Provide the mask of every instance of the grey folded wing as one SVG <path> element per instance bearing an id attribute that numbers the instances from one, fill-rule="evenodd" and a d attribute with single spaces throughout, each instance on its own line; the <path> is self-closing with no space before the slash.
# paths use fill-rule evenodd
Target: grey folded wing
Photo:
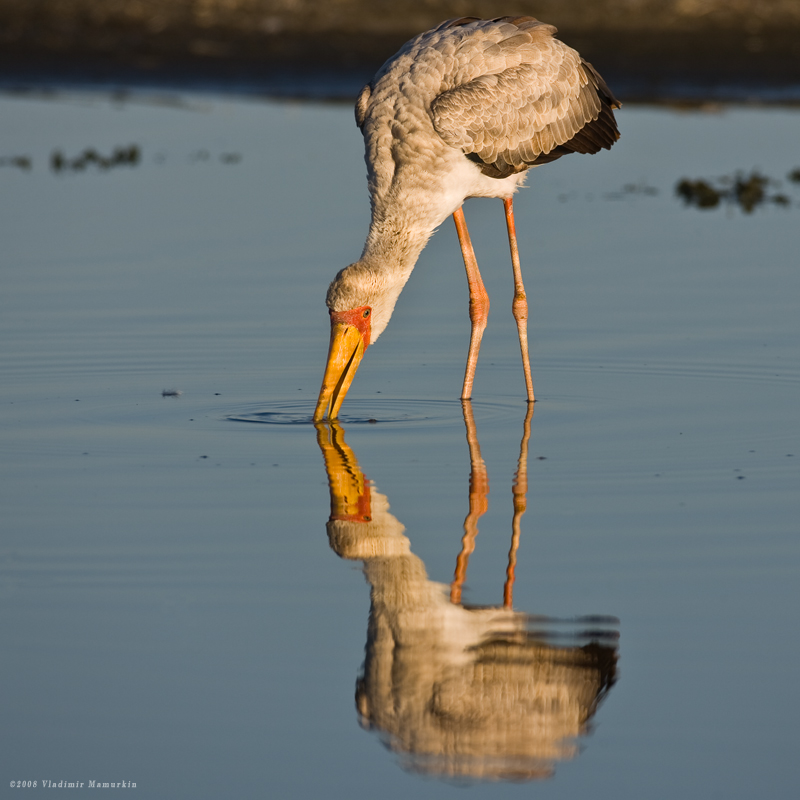
<path id="1" fill-rule="evenodd" d="M 594 153 L 610 147 L 620 137 L 612 111 L 620 105 L 599 74 L 572 49 L 552 37 L 553 27 L 538 24 L 483 49 L 480 60 L 496 68 L 437 95 L 431 104 L 430 111 L 435 130 L 448 145 L 459 148 L 489 176 L 504 177 L 573 152 Z"/>

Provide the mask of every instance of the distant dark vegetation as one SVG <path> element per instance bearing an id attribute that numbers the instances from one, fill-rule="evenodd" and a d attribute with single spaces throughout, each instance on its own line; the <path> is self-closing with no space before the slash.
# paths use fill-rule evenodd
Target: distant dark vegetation
<path id="1" fill-rule="evenodd" d="M 737 206 L 747 213 L 752 213 L 756 208 L 770 204 L 783 207 L 800 207 L 800 166 L 786 174 L 786 183 L 797 192 L 786 191 L 784 181 L 767 176 L 756 170 L 748 174 L 741 172 L 712 179 L 682 179 L 675 185 L 675 194 L 686 206 L 704 210 L 726 206 Z M 53 150 L 49 159 L 49 170 L 56 175 L 92 171 L 104 171 L 120 167 L 138 167 L 143 161 L 143 152 L 138 144 L 114 147 L 109 154 L 105 155 L 93 147 L 88 147 L 76 155 L 70 156 L 60 149 Z M 236 152 L 223 152 L 213 156 L 209 150 L 199 149 L 177 159 L 193 164 L 216 161 L 225 165 L 240 164 L 243 155 Z M 659 195 L 659 188 L 644 183 L 624 185 L 620 190 L 604 193 L 604 199 L 613 200 L 644 198 Z M 0 167 L 12 167 L 30 173 L 34 166 L 34 157 L 27 155 L 0 156 Z M 166 157 L 163 153 L 157 153 L 150 159 L 157 164 L 164 164 Z M 565 202 L 571 199 L 569 195 L 561 195 L 558 200 Z"/>
<path id="2" fill-rule="evenodd" d="M 558 26 L 560 37 L 593 62 L 623 100 L 658 100 L 700 102 L 709 99 L 800 101 L 800 0 L 513 0 L 271 0 L 0 0 L 0 84 L 7 88 L 76 83 L 124 85 L 166 85 L 301 96 L 351 97 L 382 63 L 411 36 L 445 19 L 465 15 L 492 17 L 512 13 L 530 14 Z"/>
<path id="3" fill-rule="evenodd" d="M 125 147 L 116 147 L 108 157 L 103 155 L 93 148 L 87 148 L 78 156 L 69 159 L 61 150 L 54 151 L 51 157 L 50 164 L 52 171 L 57 173 L 68 170 L 81 171 L 92 165 L 104 170 L 120 166 L 137 166 L 141 157 L 141 150 L 136 144 Z"/>
<path id="4" fill-rule="evenodd" d="M 135 144 L 114 147 L 107 155 L 92 147 L 87 147 L 77 154 L 70 156 L 61 149 L 52 150 L 49 160 L 49 167 L 52 173 L 57 175 L 61 174 L 105 171 L 120 167 L 138 167 L 144 160 L 141 147 Z M 171 157 L 170 161 L 187 160 L 192 164 L 216 161 L 225 165 L 233 165 L 242 162 L 242 155 L 237 152 L 222 152 L 214 156 L 209 150 L 199 149 L 191 152 L 186 156 Z M 16 168 L 24 172 L 31 172 L 34 168 L 34 157 L 27 155 L 0 156 L 0 167 Z M 163 164 L 167 159 L 164 153 L 156 153 L 151 159 L 158 164 Z"/>
<path id="5" fill-rule="evenodd" d="M 676 185 L 676 192 L 686 205 L 702 209 L 712 209 L 724 204 L 729 205 L 738 205 L 745 213 L 751 213 L 759 206 L 770 204 L 787 207 L 792 205 L 792 197 L 781 189 L 783 185 L 781 181 L 769 177 L 757 171 L 753 171 L 748 175 L 741 173 L 729 176 L 723 176 L 714 180 L 698 179 L 693 180 L 684 178 Z M 800 168 L 796 168 L 787 175 L 788 181 L 800 187 Z"/>

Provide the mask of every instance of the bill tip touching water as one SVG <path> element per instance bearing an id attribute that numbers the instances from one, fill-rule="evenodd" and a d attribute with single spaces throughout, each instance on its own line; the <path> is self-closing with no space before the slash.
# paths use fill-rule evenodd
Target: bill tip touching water
<path id="1" fill-rule="evenodd" d="M 528 308 L 521 272 L 513 214 L 513 195 L 524 181 L 527 170 L 571 153 L 594 153 L 610 148 L 619 137 L 613 110 L 621 106 L 596 70 L 574 50 L 555 38 L 556 29 L 529 16 L 483 20 L 470 16 L 448 21 L 412 39 L 380 69 L 356 100 L 356 121 L 364 137 L 372 215 L 368 235 L 360 260 L 340 270 L 327 291 L 331 336 L 325 373 L 313 419 L 317 422 L 326 417 L 335 420 L 365 351 L 386 328 L 397 300 L 432 232 L 451 214 L 454 219 L 469 282 L 471 334 L 461 398 L 471 398 L 478 353 L 488 317 L 489 303 L 461 207 L 469 196 L 503 199 L 514 279 L 512 310 L 517 326 L 528 402 L 535 402 L 527 341 Z"/>

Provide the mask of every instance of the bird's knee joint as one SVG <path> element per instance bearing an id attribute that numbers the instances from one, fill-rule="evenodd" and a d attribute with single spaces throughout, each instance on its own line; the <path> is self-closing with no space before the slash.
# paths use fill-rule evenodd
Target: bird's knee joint
<path id="1" fill-rule="evenodd" d="M 512 312 L 515 319 L 520 320 L 527 319 L 528 313 L 528 306 L 526 296 L 523 292 L 516 294 L 512 303 Z"/>
<path id="2" fill-rule="evenodd" d="M 481 322 L 485 322 L 488 317 L 489 309 L 489 302 L 488 298 L 484 299 L 478 299 L 470 298 L 469 311 L 470 320 L 474 323 Z"/>

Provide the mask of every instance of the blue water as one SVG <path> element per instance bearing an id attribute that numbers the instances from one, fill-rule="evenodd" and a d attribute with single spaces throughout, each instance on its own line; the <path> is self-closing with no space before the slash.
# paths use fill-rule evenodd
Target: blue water
<path id="1" fill-rule="evenodd" d="M 726 108 L 696 112 L 626 106 L 619 115 L 623 138 L 609 154 L 568 158 L 535 171 L 515 205 L 529 302 L 532 363 L 538 400 L 525 444 L 526 406 L 511 306 L 512 283 L 500 203 L 470 200 L 464 208 L 493 305 L 476 378 L 470 429 L 459 397 L 469 330 L 466 283 L 452 224 L 446 223 L 427 247 L 386 332 L 368 352 L 342 411 L 342 446 L 328 451 L 311 418 L 329 338 L 324 293 L 333 273 L 359 256 L 369 217 L 360 141 L 349 107 L 216 98 L 74 95 L 0 97 L 0 158 L 28 157 L 31 169 L 2 162 L 3 250 L 0 260 L 0 423 L 2 702 L 0 737 L 4 781 L 136 782 L 137 797 L 441 797 L 465 791 L 477 796 L 652 798 L 794 798 L 796 791 L 800 450 L 800 275 L 797 256 L 800 188 L 785 177 L 800 164 L 797 110 Z M 714 179 L 754 168 L 781 182 L 791 205 L 765 204 L 748 215 L 733 204 L 706 212 L 684 206 L 673 192 L 681 177 Z M 575 663 L 589 641 L 604 649 L 605 667 L 584 666 L 583 719 L 532 736 L 542 708 L 571 708 L 575 681 L 545 665 Z M 139 147 L 138 163 L 53 172 L 51 156 L 76 159 L 89 148 L 104 156 L 131 145 Z M 512 609 L 502 609 L 513 532 L 515 491 L 526 503 L 519 521 Z M 459 605 L 449 600 L 464 535 L 465 518 L 474 538 Z M 330 523 L 332 503 L 370 511 L 371 521 Z M 526 451 L 527 490 L 514 485 Z"/>

